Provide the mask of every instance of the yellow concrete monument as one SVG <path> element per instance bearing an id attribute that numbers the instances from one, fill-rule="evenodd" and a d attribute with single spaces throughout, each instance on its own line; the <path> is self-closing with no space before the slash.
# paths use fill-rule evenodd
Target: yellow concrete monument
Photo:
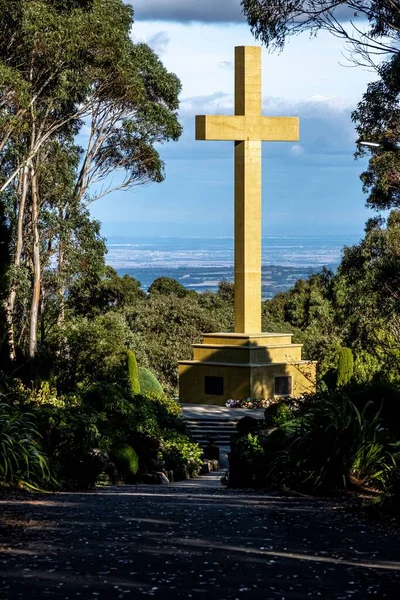
<path id="1" fill-rule="evenodd" d="M 299 141 L 299 119 L 295 117 L 262 117 L 262 94 L 261 47 L 246 46 L 235 48 L 235 116 L 196 116 L 196 140 L 234 141 L 235 145 L 235 269 L 235 334 L 208 334 L 203 337 L 203 344 L 194 345 L 194 361 L 182 361 L 179 366 L 180 382 L 180 402 L 223 404 L 228 399 L 272 397 L 279 395 L 295 396 L 315 390 L 316 364 L 301 360 L 301 345 L 292 345 L 290 335 L 261 333 L 261 318 L 262 286 L 261 271 L 262 219 L 261 204 L 262 168 L 261 141 Z"/>

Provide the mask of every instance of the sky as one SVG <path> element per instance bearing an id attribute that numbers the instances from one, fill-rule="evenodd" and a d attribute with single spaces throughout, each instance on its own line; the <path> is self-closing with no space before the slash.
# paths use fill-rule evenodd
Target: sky
<path id="1" fill-rule="evenodd" d="M 195 114 L 233 114 L 234 46 L 258 45 L 242 15 L 238 0 L 131 0 L 135 13 L 132 40 L 149 44 L 160 57 L 167 69 L 177 74 L 183 84 L 179 117 L 184 129 L 181 139 L 158 148 L 166 166 L 166 179 L 163 183 L 137 187 L 125 192 L 118 192 L 94 203 L 91 208 L 92 215 L 101 221 L 105 236 L 141 236 L 224 237 L 233 235 L 233 142 L 194 141 Z M 288 235 L 362 235 L 365 221 L 375 213 L 366 208 L 359 175 L 366 167 L 366 160 L 354 160 L 356 134 L 350 116 L 375 73 L 352 65 L 346 60 L 343 41 L 324 32 L 311 40 L 307 34 L 291 38 L 282 53 L 270 53 L 263 47 L 263 115 L 300 116 L 300 143 L 263 143 L 263 236 Z"/>

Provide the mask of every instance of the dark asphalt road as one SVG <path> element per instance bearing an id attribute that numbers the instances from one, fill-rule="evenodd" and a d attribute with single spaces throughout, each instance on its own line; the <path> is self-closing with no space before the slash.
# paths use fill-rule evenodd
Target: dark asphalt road
<path id="1" fill-rule="evenodd" d="M 181 486 L 138 487 L 128 486 L 89 493 L 61 494 L 0 502 L 0 562 L 0 600 L 73 599 L 105 599 L 153 597 L 157 599 L 283 599 L 400 598 L 400 546 L 397 532 L 369 521 L 364 516 L 344 511 L 339 501 L 283 497 L 243 491 L 230 491 L 221 487 Z"/>

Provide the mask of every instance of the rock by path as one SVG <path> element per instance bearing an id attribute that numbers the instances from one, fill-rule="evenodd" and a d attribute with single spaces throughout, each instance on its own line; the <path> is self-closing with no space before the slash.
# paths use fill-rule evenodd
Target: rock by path
<path id="1" fill-rule="evenodd" d="M 340 502 L 319 499 L 283 497 L 255 492 L 226 490 L 219 485 L 217 474 L 210 474 L 209 478 L 168 486 L 134 486 L 112 487 L 90 493 L 62 493 L 0 502 L 0 600 L 77 599 L 104 599 L 131 598 L 240 600 L 299 599 L 396 599 L 400 597 L 400 546 L 397 532 L 367 520 L 362 515 L 346 512 Z"/>

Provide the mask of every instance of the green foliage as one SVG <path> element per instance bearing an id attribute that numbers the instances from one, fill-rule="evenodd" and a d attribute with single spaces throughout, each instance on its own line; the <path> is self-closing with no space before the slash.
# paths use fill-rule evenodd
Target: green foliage
<path id="1" fill-rule="evenodd" d="M 203 332 L 210 332 L 225 328 L 224 323 L 227 323 L 227 330 L 233 326 L 233 310 L 231 313 L 232 321 L 228 320 L 224 305 L 215 295 L 199 296 L 190 294 L 183 298 L 167 294 L 154 293 L 147 298 L 139 301 L 125 310 L 125 318 L 134 340 L 128 347 L 134 347 L 138 362 L 142 366 L 150 369 L 156 376 L 167 395 L 176 396 L 178 388 L 178 361 L 192 358 L 192 345 L 201 341 Z"/>
<path id="2" fill-rule="evenodd" d="M 184 286 L 173 278 L 165 277 L 161 277 L 154 280 L 154 281 L 149 288 L 149 292 L 150 296 L 155 294 L 159 294 L 167 296 L 175 296 L 179 298 L 183 298 L 187 296 L 188 292 Z"/>
<path id="3" fill-rule="evenodd" d="M 11 363 L 15 362 L 17 353 L 34 357 L 47 342 L 47 337 L 69 320 L 68 309 L 85 316 L 122 308 L 143 294 L 134 280 L 128 277 L 120 278 L 104 265 L 105 245 L 99 234 L 99 224 L 91 221 L 86 208 L 87 203 L 113 191 L 112 186 L 103 183 L 111 173 L 118 173 L 116 189 L 164 180 L 165 169 L 157 148 L 162 143 L 179 138 L 182 129 L 177 117 L 181 84 L 175 74 L 168 72 L 148 45 L 132 42 L 133 9 L 122 0 L 89 0 L 61 2 L 57 0 L 14 0 L 10 3 L 1 2 L 0 21 L 0 178 L 1 199 L 0 217 L 5 216 L 10 235 L 10 266 L 7 279 L 7 338 Z M 77 136 L 85 123 L 90 131 L 83 147 L 77 145 Z"/>
<path id="4" fill-rule="evenodd" d="M 379 388 L 354 388 L 310 396 L 288 413 L 275 430 L 261 443 L 258 437 L 240 440 L 235 444 L 232 455 L 230 485 L 248 485 L 250 479 L 255 486 L 277 488 L 283 485 L 309 493 L 330 493 L 357 484 L 372 485 L 385 491 L 393 470 L 398 468 L 400 456 L 396 434 L 388 425 L 388 415 L 393 416 L 393 399 L 385 408 L 385 402 L 378 403 L 382 397 Z M 375 396 L 375 404 L 370 398 Z"/>
<path id="5" fill-rule="evenodd" d="M 170 430 L 186 433 L 186 425 L 182 415 L 182 407 L 177 401 L 164 395 L 156 395 L 154 396 L 150 395 L 146 397 L 146 401 L 152 406 L 152 409 L 155 413 L 157 421 L 162 430 L 166 433 Z"/>
<path id="6" fill-rule="evenodd" d="M 266 408 L 264 412 L 265 418 L 266 423 L 268 427 L 279 427 L 283 425 L 291 419 L 293 415 L 293 410 L 290 405 L 287 401 L 282 400 L 272 404 Z"/>
<path id="7" fill-rule="evenodd" d="M 352 115 L 360 139 L 366 141 L 382 142 L 382 147 L 372 148 L 359 147 L 357 157 L 369 154 L 370 158 L 368 168 L 361 176 L 364 192 L 369 194 L 367 203 L 370 207 L 380 210 L 400 207 L 400 186 L 398 176 L 400 165 L 400 154 L 396 148 L 400 138 L 400 120 L 399 113 L 400 91 L 399 81 L 400 69 L 400 54 L 397 50 L 397 54 L 379 65 L 378 70 L 379 78 L 369 84 L 361 101 Z"/>
<path id="8" fill-rule="evenodd" d="M 400 460 L 398 459 L 396 468 L 393 468 L 390 472 L 386 482 L 384 493 L 372 503 L 373 508 L 381 513 L 386 513 L 398 516 L 400 515 Z M 398 445 L 396 451 L 399 451 Z"/>
<path id="9" fill-rule="evenodd" d="M 358 28 L 353 22 L 348 23 L 346 19 L 338 19 L 337 9 L 339 4 L 334 0 L 296 0 L 285 2 L 274 0 L 267 2 L 263 0 L 241 0 L 243 10 L 254 36 L 267 46 L 271 50 L 275 49 L 282 50 L 288 38 L 293 35 L 297 35 L 303 32 L 309 32 L 313 37 L 321 30 L 343 39 L 349 43 L 352 52 L 351 61 L 357 66 L 368 64 L 369 68 L 376 67 L 375 55 L 380 54 L 392 56 L 396 58 L 398 54 L 398 26 L 399 18 L 398 7 L 390 0 L 375 0 L 371 2 L 350 0 L 344 0 L 339 3 L 341 9 L 361 19 L 365 24 L 362 38 L 355 35 L 353 27 Z"/>
<path id="10" fill-rule="evenodd" d="M 228 483 L 228 487 L 256 487 L 260 479 L 260 471 L 265 460 L 265 453 L 257 435 L 249 433 L 235 441 L 232 447 L 229 460 L 230 466 L 229 470 Z"/>
<path id="11" fill-rule="evenodd" d="M 148 369 L 144 367 L 139 367 L 138 372 L 138 377 L 140 392 L 143 396 L 149 397 L 150 396 L 163 396 L 164 394 L 163 389 L 161 385 L 158 381 L 154 374 Z"/>
<path id="12" fill-rule="evenodd" d="M 308 408 L 296 419 L 284 425 L 282 446 L 271 466 L 269 477 L 276 483 L 280 481 L 292 487 L 315 492 L 325 492 L 347 488 L 352 476 L 362 477 L 364 481 L 371 480 L 376 473 L 376 463 L 383 464 L 386 458 L 382 452 L 370 463 L 360 461 L 366 445 L 375 442 L 379 427 L 378 419 L 374 418 L 371 422 L 367 422 L 364 417 L 346 395 L 317 396 Z"/>
<path id="13" fill-rule="evenodd" d="M 60 332 L 56 343 L 60 350 L 59 361 L 56 357 L 55 367 L 57 371 L 60 385 L 65 389 L 73 389 L 78 385 L 90 385 L 94 379 L 98 381 L 117 382 L 129 386 L 126 365 L 126 348 L 132 346 L 133 337 L 123 316 L 123 315 L 112 312 L 90 319 L 83 317 L 79 317 L 69 320 Z"/>
<path id="14" fill-rule="evenodd" d="M 234 304 L 234 283 L 224 280 L 219 282 L 217 295 L 219 299 L 220 299 L 224 302 L 228 303 L 232 305 Z"/>
<path id="15" fill-rule="evenodd" d="M 31 414 L 24 414 L 6 404 L 0 404 L 0 484 L 21 485 L 32 488 L 49 485 L 52 480 L 47 456 L 44 454 L 41 444 L 41 437 Z"/>
<path id="16" fill-rule="evenodd" d="M 263 329 L 278 332 L 294 333 L 293 342 L 304 344 L 303 357 L 307 360 L 317 360 L 319 364 L 318 372 L 321 379 L 332 365 L 336 365 L 336 356 L 340 345 L 340 329 L 336 326 L 335 301 L 335 278 L 332 272 L 323 268 L 320 273 L 313 275 L 307 280 L 299 280 L 292 289 L 285 293 L 278 294 L 271 300 L 264 302 L 263 319 Z"/>
<path id="17" fill-rule="evenodd" d="M 179 471 L 183 466 L 190 477 L 194 477 L 199 474 L 203 461 L 203 451 L 198 444 L 191 442 L 187 436 L 179 435 L 181 436 L 173 436 L 173 438 L 164 442 L 162 449 L 162 453 L 168 470 Z"/>
<path id="18" fill-rule="evenodd" d="M 141 393 L 141 383 L 139 377 L 139 372 L 136 359 L 135 352 L 128 350 L 127 353 L 127 363 L 128 373 L 131 391 L 135 395 Z"/>
<path id="19" fill-rule="evenodd" d="M 351 380 L 353 376 L 354 368 L 354 363 L 353 354 L 350 348 L 345 347 L 340 349 L 338 361 L 337 376 L 337 386 L 339 387 L 348 384 Z"/>
<path id="20" fill-rule="evenodd" d="M 185 425 L 181 417 L 181 408 L 176 402 L 164 397 L 145 398 L 139 395 L 132 397 L 129 387 L 110 382 L 97 382 L 75 395 L 60 397 L 55 401 L 53 395 L 46 392 L 46 386 L 39 388 L 43 391 L 31 392 L 31 401 L 28 397 L 29 391 L 19 388 L 20 402 L 31 403 L 33 415 L 43 437 L 43 445 L 49 457 L 53 472 L 64 488 L 77 489 L 94 487 L 107 467 L 107 452 L 127 444 L 136 448 L 137 436 L 149 436 L 160 440 L 184 434 L 186 430 Z"/>
<path id="21" fill-rule="evenodd" d="M 128 482 L 132 481 L 137 474 L 139 466 L 139 461 L 138 456 L 133 448 L 126 444 L 120 444 L 120 445 L 113 447 L 110 452 L 110 457 L 116 466 L 118 471 L 125 479 Z"/>

